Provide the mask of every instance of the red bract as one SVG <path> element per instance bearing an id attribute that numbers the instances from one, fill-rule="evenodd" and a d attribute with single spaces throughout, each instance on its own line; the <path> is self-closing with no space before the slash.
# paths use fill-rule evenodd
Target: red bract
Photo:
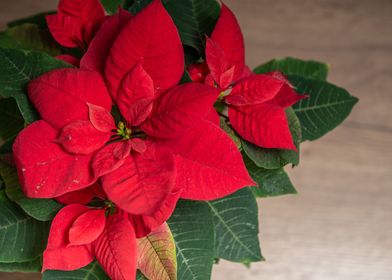
<path id="1" fill-rule="evenodd" d="M 228 116 L 231 124 L 238 134 L 246 140 L 259 146 L 267 148 L 279 148 L 296 150 L 289 128 L 284 110 L 305 97 L 296 93 L 282 74 L 272 73 L 265 75 L 254 75 L 245 64 L 244 45 L 242 33 L 234 14 L 223 3 L 220 17 L 210 38 L 207 38 L 206 47 L 206 61 L 210 71 L 208 75 L 204 74 L 202 66 L 191 66 L 192 78 L 202 82 L 205 76 L 205 84 L 214 84 L 225 93 L 222 100 L 228 107 Z"/>
<path id="2" fill-rule="evenodd" d="M 90 42 L 94 34 L 105 17 L 105 12 L 103 7 L 99 0 L 60 0 L 58 7 L 58 13 L 54 15 L 47 15 L 46 18 L 49 30 L 58 43 L 66 47 L 71 47 L 69 48 L 78 47 L 85 48 Z"/>
<path id="3" fill-rule="evenodd" d="M 77 204 L 73 204 L 65 207 L 57 214 L 52 223 L 47 247 L 43 256 L 44 261 L 42 270 L 73 270 L 81 268 L 85 266 L 95 259 L 97 259 L 111 279 L 120 280 L 134 280 L 136 273 L 136 260 L 137 256 L 136 247 L 136 238 L 132 223 L 128 219 L 127 215 L 120 212 L 107 216 L 105 215 L 112 209 L 93 209 Z"/>

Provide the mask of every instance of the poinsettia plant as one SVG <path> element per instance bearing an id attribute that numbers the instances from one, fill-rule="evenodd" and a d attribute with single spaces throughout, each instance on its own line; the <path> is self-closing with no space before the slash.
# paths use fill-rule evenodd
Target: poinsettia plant
<path id="1" fill-rule="evenodd" d="M 220 259 L 247 264 L 263 260 L 258 239 L 258 211 L 256 198 L 296 193 L 284 169 L 285 165 L 298 166 L 301 142 L 319 138 L 337 126 L 347 117 L 357 100 L 346 91 L 326 81 L 328 67 L 323 63 L 290 58 L 274 59 L 252 70 L 246 65 L 243 35 L 234 13 L 223 3 L 212 0 L 156 0 L 134 1 L 110 0 L 60 0 L 57 11 L 44 13 L 12 22 L 0 35 L 0 241 L 0 271 L 42 272 L 44 279 L 87 279 L 88 275 L 94 275 L 96 279 L 204 279 L 210 279 L 213 264 Z"/>

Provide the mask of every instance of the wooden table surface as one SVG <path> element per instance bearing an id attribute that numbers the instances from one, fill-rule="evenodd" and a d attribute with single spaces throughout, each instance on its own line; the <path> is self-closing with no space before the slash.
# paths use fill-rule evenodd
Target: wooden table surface
<path id="1" fill-rule="evenodd" d="M 275 57 L 292 56 L 323 61 L 331 64 L 330 81 L 346 88 L 360 100 L 349 119 L 340 127 L 319 141 L 305 143 L 301 152 L 302 161 L 299 167 L 289 171 L 292 179 L 299 191 L 299 195 L 259 200 L 262 253 L 267 258 L 266 262 L 254 264 L 248 269 L 241 265 L 224 262 L 214 268 L 212 280 L 254 280 L 258 279 L 275 280 L 392 280 L 392 274 L 392 107 L 392 0 L 243 0 L 239 1 L 225 0 L 227 4 L 234 10 L 243 29 L 246 42 L 248 65 L 253 66 Z M 8 20 L 54 7 L 56 0 L 16 0 L 10 1 L 0 0 L 0 26 L 3 27 Z M 39 279 L 37 275 L 11 274 L 0 274 L 0 279 Z"/>

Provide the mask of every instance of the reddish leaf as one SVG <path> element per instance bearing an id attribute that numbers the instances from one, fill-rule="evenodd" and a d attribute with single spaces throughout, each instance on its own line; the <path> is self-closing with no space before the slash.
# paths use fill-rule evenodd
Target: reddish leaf
<path id="1" fill-rule="evenodd" d="M 16 139 L 13 148 L 15 160 L 19 175 L 19 179 L 23 189 L 28 197 L 41 198 L 50 198 L 59 196 L 65 193 L 81 189 L 91 185 L 95 180 L 89 170 L 91 155 L 83 156 L 72 155 L 65 152 L 60 145 L 53 143 L 59 133 L 45 121 L 41 120 L 30 125 L 21 132 Z"/>
<path id="2" fill-rule="evenodd" d="M 250 177 L 243 162 L 242 157 L 235 144 L 228 135 L 217 126 L 210 122 L 204 121 L 200 126 L 185 134 L 180 139 L 163 141 L 161 144 L 169 148 L 175 154 L 177 173 L 177 184 L 183 187 L 181 198 L 199 200 L 211 200 L 223 197 L 228 195 L 243 187 L 256 185 Z"/>
<path id="3" fill-rule="evenodd" d="M 78 120 L 88 120 L 88 108 L 87 103 L 95 104 L 104 108 L 109 111 L 111 110 L 111 100 L 110 96 L 107 92 L 104 82 L 98 73 L 76 69 L 67 68 L 51 71 L 30 82 L 28 88 L 28 92 L 30 99 L 39 112 L 42 118 L 54 127 L 60 129 L 71 122 Z"/>
<path id="4" fill-rule="evenodd" d="M 106 223 L 105 210 L 94 210 L 88 211 L 79 216 L 73 223 L 69 231 L 69 246 L 82 245 L 89 244 L 96 240 L 104 230 Z"/>
<path id="5" fill-rule="evenodd" d="M 187 70 L 192 81 L 202 83 L 204 83 L 206 76 L 208 75 L 210 71 L 208 66 L 206 62 L 202 62 L 204 63 L 197 63 L 187 66 Z"/>
<path id="6" fill-rule="evenodd" d="M 225 99 L 226 102 L 232 105 L 238 106 L 251 105 L 255 105 L 263 103 L 274 98 L 280 91 L 285 84 L 285 83 L 279 80 L 267 75 L 255 75 L 243 80 L 235 85 L 229 95 Z"/>
<path id="7" fill-rule="evenodd" d="M 170 16 L 165 9 L 160 0 L 155 0 L 135 16 L 132 19 L 121 31 L 119 35 L 113 44 L 109 55 L 106 62 L 105 74 L 110 92 L 115 96 L 122 80 L 126 73 L 142 59 L 144 60 L 143 66 L 154 82 L 155 90 L 162 92 L 178 83 L 184 71 L 184 57 L 182 44 L 176 28 Z"/>
<path id="8" fill-rule="evenodd" d="M 89 264 L 94 258 L 94 257 L 89 246 L 69 246 L 68 236 L 68 232 L 75 220 L 81 215 L 88 211 L 88 207 L 74 204 L 67 206 L 60 210 L 52 222 L 47 247 L 43 255 L 43 266 L 42 271 L 49 270 L 76 270 Z"/>
<path id="9" fill-rule="evenodd" d="M 114 214 L 116 215 L 109 216 L 107 220 L 107 225 L 104 231 L 94 244 L 94 250 L 96 258 L 110 278 L 116 280 L 134 280 L 136 276 L 136 259 L 137 251 L 136 240 L 134 230 L 130 222 L 124 217 L 119 214 Z"/>
<path id="10" fill-rule="evenodd" d="M 60 54 L 62 55 L 57 55 L 56 58 L 66 62 L 76 67 L 79 67 L 79 63 L 80 63 L 79 59 L 71 55 L 67 54 Z"/>
<path id="11" fill-rule="evenodd" d="M 98 130 L 102 132 L 108 132 L 116 128 L 114 119 L 109 111 L 108 111 L 104 108 L 93 104 L 87 103 L 87 104 L 89 108 L 89 119 L 93 126 Z"/>
<path id="12" fill-rule="evenodd" d="M 106 146 L 97 152 L 93 158 L 91 165 L 92 171 L 93 169 L 94 174 L 97 178 L 113 171 L 117 169 L 124 164 L 125 160 L 130 154 L 131 149 L 131 145 L 129 145 L 128 141 L 123 141 L 121 142 L 113 143 Z"/>
<path id="13" fill-rule="evenodd" d="M 134 138 L 130 140 L 129 141 L 131 146 L 133 150 L 141 154 L 145 152 L 147 148 L 145 141 L 139 138 Z"/>
<path id="14" fill-rule="evenodd" d="M 84 47 L 84 43 L 89 43 L 93 36 L 93 34 L 105 16 L 105 12 L 99 0 L 60 0 L 58 7 L 58 13 L 55 15 L 51 15 L 45 16 L 50 30 L 55 39 L 62 45 L 66 47 Z"/>
<path id="15" fill-rule="evenodd" d="M 235 65 L 231 64 L 229 60 L 226 57 L 223 50 L 218 43 L 207 37 L 206 47 L 206 51 L 207 63 L 210 70 L 212 76 L 215 81 L 219 86 L 219 87 L 224 89 L 228 87 L 231 83 L 233 81 L 235 69 Z"/>
<path id="16" fill-rule="evenodd" d="M 112 16 L 106 18 L 105 22 L 101 26 L 99 30 L 90 44 L 88 50 L 82 58 L 80 64 L 81 69 L 85 69 L 98 72 L 102 74 L 104 73 L 104 68 L 106 60 L 110 51 L 111 46 L 125 24 L 127 24 L 131 18 L 131 14 L 121 8 L 118 13 Z"/>
<path id="17" fill-rule="evenodd" d="M 177 279 L 177 269 L 176 248 L 172 234 L 167 224 L 165 223 L 145 237 L 137 240 L 138 261 L 137 262 L 138 269 L 150 280 L 173 280 Z"/>
<path id="18" fill-rule="evenodd" d="M 165 222 L 167 221 L 172 214 L 175 208 L 177 202 L 181 194 L 182 190 L 180 186 L 175 186 L 171 193 L 165 200 L 157 211 L 150 215 L 129 215 L 129 220 L 133 223 L 135 230 L 137 238 L 143 237 L 147 235 L 152 231 L 156 229 Z"/>
<path id="19" fill-rule="evenodd" d="M 65 205 L 74 204 L 78 204 L 85 205 L 89 203 L 96 196 L 105 199 L 105 196 L 101 196 L 103 195 L 98 192 L 99 188 L 102 188 L 97 184 L 95 184 L 91 186 L 77 191 L 71 192 L 65 194 L 55 198 L 58 202 Z"/>
<path id="20" fill-rule="evenodd" d="M 309 97 L 306 95 L 300 95 L 296 93 L 290 85 L 286 83 L 275 97 L 275 98 L 267 103 L 272 104 L 278 106 L 282 108 L 287 108 L 298 102 L 300 100 Z"/>
<path id="21" fill-rule="evenodd" d="M 48 27 L 52 35 L 57 42 L 62 46 L 71 48 L 83 46 L 83 38 L 82 31 L 80 27 L 81 24 L 80 21 L 74 18 L 67 15 L 59 14 L 55 14 L 53 15 L 47 15 L 46 20 Z"/>
<path id="22" fill-rule="evenodd" d="M 296 150 L 289 128 L 288 123 L 284 109 L 276 106 L 265 104 L 251 106 L 233 107 L 229 107 L 229 118 L 233 127 L 239 135 L 246 140 L 259 146 L 267 148 L 278 148 Z"/>
<path id="23" fill-rule="evenodd" d="M 161 96 L 156 102 L 149 118 L 141 127 L 148 135 L 160 138 L 175 138 L 181 136 L 183 132 L 191 127 L 198 126 L 200 121 L 205 118 L 210 112 L 219 94 L 217 89 L 197 83 L 188 83 L 175 87 Z"/>
<path id="24" fill-rule="evenodd" d="M 59 136 L 56 140 L 56 142 L 61 144 L 65 150 L 71 153 L 78 154 L 82 154 L 87 155 L 97 150 L 103 146 L 110 138 L 110 133 L 105 133 L 98 130 L 92 125 L 90 121 L 75 121 L 65 126 L 61 131 Z"/>
<path id="25" fill-rule="evenodd" d="M 237 20 L 235 16 L 226 5 L 222 4 L 221 13 L 213 32 L 210 38 L 219 45 L 223 50 L 226 58 L 229 62 L 230 65 L 235 65 L 233 80 L 236 81 L 241 78 L 245 66 L 245 62 L 244 43 L 243 36 L 239 25 Z"/>
<path id="26" fill-rule="evenodd" d="M 141 155 L 136 153 L 126 159 L 123 165 L 114 171 L 102 177 L 101 181 L 104 189 L 110 199 L 123 210 L 136 215 L 143 214 L 148 215 L 157 211 L 164 202 L 165 198 L 170 194 L 175 182 L 175 170 L 174 161 L 170 154 L 157 150 L 155 152 L 155 159 L 144 159 Z"/>
<path id="27" fill-rule="evenodd" d="M 122 82 L 117 97 L 117 104 L 122 114 L 131 126 L 136 126 L 143 122 L 151 112 L 153 106 L 152 103 L 154 96 L 154 85 L 152 80 L 148 73 L 143 69 L 142 62 L 138 62 L 132 70 L 127 73 Z"/>

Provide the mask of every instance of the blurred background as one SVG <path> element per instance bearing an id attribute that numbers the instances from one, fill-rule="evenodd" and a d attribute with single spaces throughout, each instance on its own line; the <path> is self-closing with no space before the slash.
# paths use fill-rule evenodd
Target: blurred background
<path id="1" fill-rule="evenodd" d="M 300 166 L 288 171 L 298 191 L 298 195 L 259 200 L 260 216 L 260 235 L 262 250 L 267 262 L 253 264 L 249 270 L 245 266 L 222 261 L 214 267 L 213 280 L 369 280 L 392 280 L 392 274 L 392 56 L 392 0 L 380 0 L 226 0 L 225 2 L 237 15 L 245 37 L 247 57 L 247 62 L 251 68 L 270 59 L 290 56 L 327 62 L 331 67 L 329 81 L 345 88 L 360 99 L 351 116 L 337 129 L 320 140 L 303 144 Z M 7 21 L 39 12 L 56 8 L 57 0 L 0 0 L 0 28 L 4 28 Z M 0 280 L 21 280 L 40 279 L 39 275 L 15 274 L 0 274 Z"/>

